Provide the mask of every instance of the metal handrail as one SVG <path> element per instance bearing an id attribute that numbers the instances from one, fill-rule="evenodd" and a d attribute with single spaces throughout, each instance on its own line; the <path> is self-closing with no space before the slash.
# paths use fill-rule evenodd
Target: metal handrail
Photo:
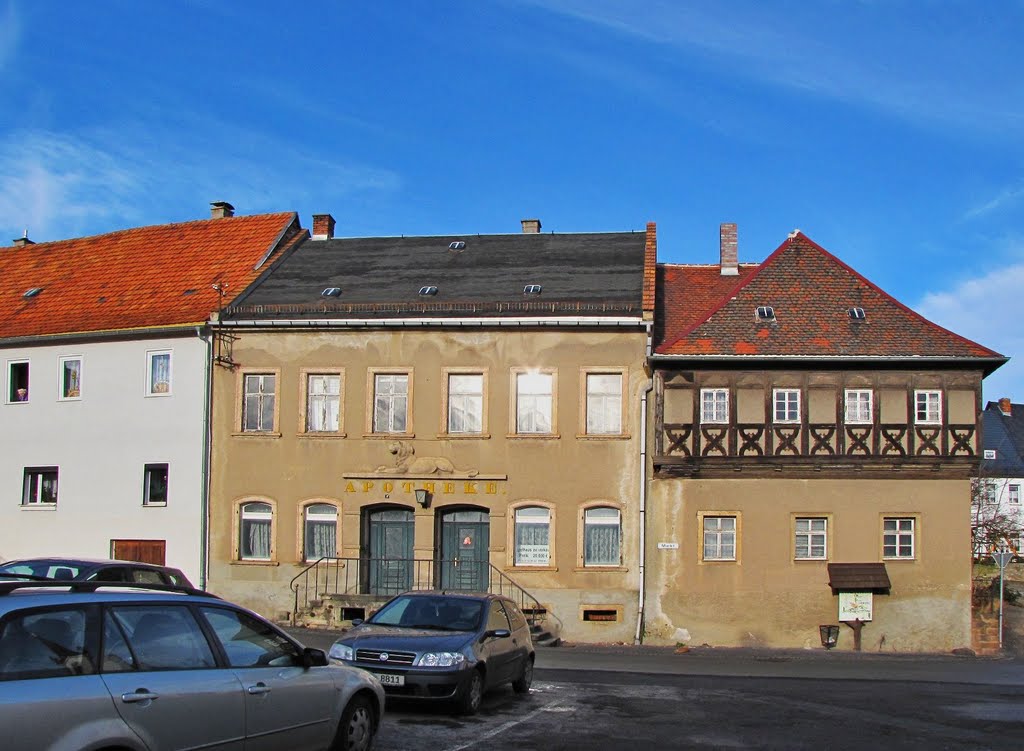
<path id="1" fill-rule="evenodd" d="M 309 565 L 291 580 L 290 587 L 294 593 L 294 613 L 309 607 L 311 602 L 332 595 L 379 595 L 389 597 L 405 591 L 442 589 L 442 576 L 446 570 L 451 577 L 457 569 L 487 566 L 487 591 L 508 597 L 527 613 L 529 622 L 533 625 L 544 620 L 545 610 L 538 599 L 517 583 L 503 571 L 486 561 L 470 561 L 422 559 L 348 558 L 323 557 Z M 449 586 L 447 590 L 458 591 L 459 587 Z M 475 581 L 481 577 L 471 576 Z"/>

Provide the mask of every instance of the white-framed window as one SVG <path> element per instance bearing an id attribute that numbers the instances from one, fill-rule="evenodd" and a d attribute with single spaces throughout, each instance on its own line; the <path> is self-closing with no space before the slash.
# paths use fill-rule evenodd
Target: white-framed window
<path id="1" fill-rule="evenodd" d="M 305 431 L 312 433 L 340 431 L 341 377 L 339 373 L 306 373 L 306 404 Z"/>
<path id="2" fill-rule="evenodd" d="M 64 400 L 73 400 L 81 398 L 83 362 L 81 356 L 61 356 L 59 360 L 59 399 Z"/>
<path id="3" fill-rule="evenodd" d="M 157 463 L 155 464 L 145 464 L 144 469 L 144 483 L 143 506 L 166 506 L 168 499 L 168 485 L 169 465 L 165 463 Z"/>
<path id="4" fill-rule="evenodd" d="M 551 434 L 553 430 L 554 388 L 554 374 L 550 372 L 527 371 L 515 373 L 516 393 L 516 434 Z"/>
<path id="5" fill-rule="evenodd" d="M 1008 487 L 1008 504 L 1018 505 L 1020 502 L 1020 484 L 1010 484 Z"/>
<path id="6" fill-rule="evenodd" d="M 995 505 L 997 502 L 997 487 L 995 482 L 989 481 L 983 481 L 983 493 L 985 505 Z"/>
<path id="7" fill-rule="evenodd" d="M 713 388 L 705 388 L 701 390 L 700 419 L 701 423 L 710 423 L 723 424 L 729 422 L 729 389 Z"/>
<path id="8" fill-rule="evenodd" d="M 537 506 L 528 506 L 515 509 L 514 566 L 550 566 L 550 537 L 551 515 L 550 509 Z"/>
<path id="9" fill-rule="evenodd" d="M 818 517 L 802 517 L 795 520 L 795 535 L 794 558 L 799 559 L 827 559 L 827 519 Z"/>
<path id="10" fill-rule="evenodd" d="M 592 507 L 584 510 L 583 547 L 583 566 L 621 566 L 621 514 L 619 509 L 611 507 Z"/>
<path id="11" fill-rule="evenodd" d="M 622 423 L 623 403 L 622 399 L 623 377 L 622 373 L 586 373 L 586 435 L 618 435 L 622 433 Z"/>
<path id="12" fill-rule="evenodd" d="M 736 516 L 704 516 L 703 521 L 703 560 L 736 560 Z"/>
<path id="13" fill-rule="evenodd" d="M 409 375 L 405 373 L 375 373 L 374 379 L 373 433 L 406 433 L 408 424 L 409 390 Z"/>
<path id="14" fill-rule="evenodd" d="M 446 431 L 452 434 L 479 434 L 483 432 L 484 403 L 484 375 L 480 373 L 448 373 L 447 414 Z"/>
<path id="15" fill-rule="evenodd" d="M 9 403 L 17 403 L 28 402 L 29 398 L 29 362 L 26 360 L 22 361 L 8 361 L 8 387 L 7 398 Z"/>
<path id="16" fill-rule="evenodd" d="M 273 508 L 270 503 L 260 502 L 249 502 L 242 504 L 239 508 L 239 559 L 244 560 L 271 560 L 272 548 Z"/>
<path id="17" fill-rule="evenodd" d="M 147 351 L 147 376 L 146 395 L 151 396 L 164 396 L 171 394 L 171 365 L 172 357 L 171 350 Z"/>
<path id="18" fill-rule="evenodd" d="M 267 373 L 246 373 L 244 379 L 242 430 L 246 432 L 270 432 L 275 430 L 276 375 Z"/>
<path id="19" fill-rule="evenodd" d="M 911 559 L 915 557 L 915 518 L 884 518 L 883 545 L 883 557 L 895 559 Z"/>
<path id="20" fill-rule="evenodd" d="M 44 505 L 56 505 L 58 498 L 58 476 L 59 472 L 57 467 L 30 467 L 24 469 L 24 476 L 22 504 L 27 506 Z"/>
<path id="21" fill-rule="evenodd" d="M 873 422 L 873 391 L 869 389 L 846 389 L 845 394 L 845 423 L 850 424 L 869 424 Z"/>
<path id="22" fill-rule="evenodd" d="M 776 423 L 794 423 L 800 421 L 800 391 L 797 389 L 773 389 L 773 421 Z"/>
<path id="23" fill-rule="evenodd" d="M 942 392 L 937 390 L 917 390 L 915 393 L 915 422 L 918 424 L 941 424 L 942 419 L 941 402 L 941 396 Z"/>
<path id="24" fill-rule="evenodd" d="M 337 522 L 338 514 L 337 509 L 334 505 L 325 503 L 316 503 L 306 507 L 304 513 L 304 537 L 303 541 L 304 561 L 313 562 L 323 558 L 332 558 L 337 557 Z"/>

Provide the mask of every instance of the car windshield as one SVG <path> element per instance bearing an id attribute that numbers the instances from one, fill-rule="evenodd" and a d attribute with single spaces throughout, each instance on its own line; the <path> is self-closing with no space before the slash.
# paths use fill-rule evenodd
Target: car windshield
<path id="1" fill-rule="evenodd" d="M 80 569 L 75 564 L 60 562 L 31 562 L 25 561 L 21 562 L 16 561 L 0 566 L 0 575 L 26 575 L 50 579 L 65 580 L 73 580 L 79 575 Z"/>
<path id="2" fill-rule="evenodd" d="M 472 599 L 437 596 L 418 596 L 410 595 L 395 598 L 369 619 L 369 623 L 410 628 L 462 631 L 475 630 L 480 624 L 484 610 L 484 602 Z"/>

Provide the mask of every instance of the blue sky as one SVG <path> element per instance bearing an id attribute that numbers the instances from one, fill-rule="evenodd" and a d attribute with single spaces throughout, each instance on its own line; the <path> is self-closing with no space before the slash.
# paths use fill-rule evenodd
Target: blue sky
<path id="1" fill-rule="evenodd" d="M 1024 3 L 942 0 L 807 0 L 788 2 L 617 0 L 376 0 L 372 2 L 303 2 L 0 0 L 0 233 L 42 241 L 208 216 L 208 202 L 228 199 L 241 214 L 294 209 L 309 228 L 312 213 L 331 212 L 342 236 L 518 232 L 520 218 L 538 217 L 546 231 L 620 231 L 658 223 L 660 261 L 717 262 L 719 222 L 738 222 L 741 261 L 761 261 L 797 227 L 914 310 L 1015 359 L 986 380 L 985 397 L 1024 400 L 1024 332 L 1016 306 L 1024 281 Z"/>

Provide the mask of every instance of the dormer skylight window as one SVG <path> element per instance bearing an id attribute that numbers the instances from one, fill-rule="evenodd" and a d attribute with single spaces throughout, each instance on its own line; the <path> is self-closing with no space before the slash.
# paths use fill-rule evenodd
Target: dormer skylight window
<path id="1" fill-rule="evenodd" d="M 322 297 L 336 297 L 340 296 L 342 291 L 341 288 L 335 287 L 330 287 L 323 290 L 321 294 Z"/>
<path id="2" fill-rule="evenodd" d="M 466 244 L 464 241 L 454 241 L 449 244 L 449 250 L 461 250 L 465 248 Z"/>
<path id="3" fill-rule="evenodd" d="M 542 291 L 542 285 L 536 284 L 529 284 L 524 287 L 523 293 L 527 295 L 540 295 Z"/>
<path id="4" fill-rule="evenodd" d="M 23 295 L 23 298 L 28 299 L 32 298 L 36 296 L 42 292 L 42 288 L 38 287 L 28 289 Z"/>
<path id="5" fill-rule="evenodd" d="M 775 321 L 775 312 L 773 306 L 758 306 L 756 309 L 756 316 L 759 321 Z"/>
<path id="6" fill-rule="evenodd" d="M 419 289 L 419 296 L 433 296 L 437 295 L 438 291 L 438 286 L 424 286 Z"/>
<path id="7" fill-rule="evenodd" d="M 861 307 L 851 307 L 848 311 L 850 318 L 855 321 L 862 321 L 866 319 L 866 314 L 865 310 Z"/>

